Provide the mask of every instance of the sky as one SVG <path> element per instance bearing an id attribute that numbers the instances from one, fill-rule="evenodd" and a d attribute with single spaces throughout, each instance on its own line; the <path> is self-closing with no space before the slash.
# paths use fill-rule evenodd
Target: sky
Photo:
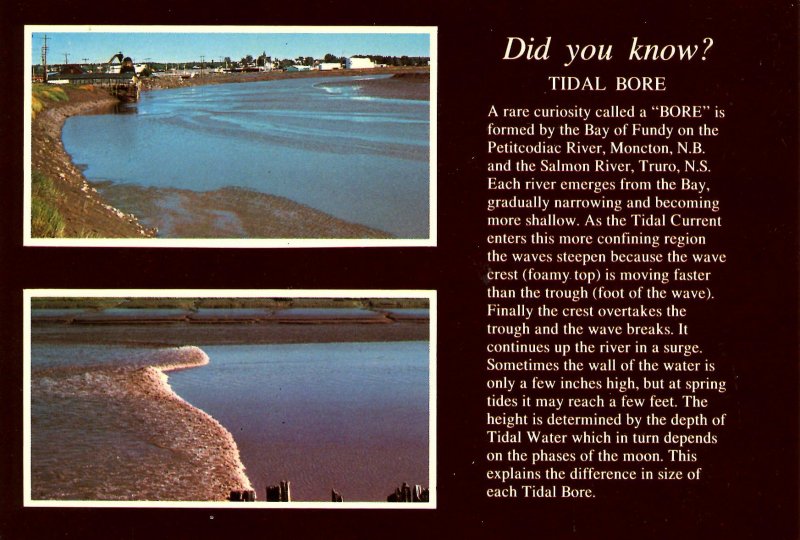
<path id="1" fill-rule="evenodd" d="M 199 61 L 202 54 L 206 61 L 218 61 L 227 56 L 234 61 L 251 54 L 255 58 L 263 52 L 274 58 L 295 58 L 299 56 L 321 58 L 328 53 L 338 56 L 366 55 L 370 54 L 390 56 L 429 56 L 432 36 L 423 29 L 404 29 L 399 33 L 384 31 L 377 33 L 348 32 L 342 33 L 321 32 L 319 28 L 291 31 L 263 28 L 241 32 L 220 31 L 214 28 L 188 32 L 171 31 L 161 27 L 152 32 L 112 31 L 100 28 L 81 31 L 65 31 L 57 27 L 37 27 L 31 33 L 31 57 L 34 64 L 41 63 L 41 48 L 44 43 L 43 36 L 47 34 L 48 64 L 64 63 L 66 53 L 70 63 L 93 63 L 106 62 L 118 51 L 138 62 L 172 62 Z"/>

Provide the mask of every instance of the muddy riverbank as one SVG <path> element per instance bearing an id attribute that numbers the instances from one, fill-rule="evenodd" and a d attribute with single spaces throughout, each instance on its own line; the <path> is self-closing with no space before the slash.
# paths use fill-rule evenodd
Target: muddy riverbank
<path id="1" fill-rule="evenodd" d="M 87 181 L 64 149 L 61 139 L 61 131 L 67 118 L 74 115 L 106 112 L 118 105 L 118 100 L 101 89 L 66 87 L 68 101 L 46 101 L 44 110 L 39 112 L 31 122 L 31 169 L 33 173 L 43 175 L 51 180 L 56 192 L 51 201 L 62 217 L 64 224 L 63 237 L 145 238 L 155 236 L 155 231 L 143 227 L 133 215 L 124 213 L 108 204 Z"/>
<path id="2" fill-rule="evenodd" d="M 357 81 L 358 92 L 363 95 L 374 97 L 396 99 L 430 100 L 430 74 L 426 72 L 405 72 L 394 74 L 390 77 L 384 78 L 366 79 Z M 325 86 L 332 87 L 347 85 L 352 85 L 353 82 L 337 82 L 325 83 Z"/>
<path id="3" fill-rule="evenodd" d="M 414 92 L 411 86 L 413 78 L 424 78 L 429 80 L 429 72 L 428 68 L 410 67 L 388 67 L 370 69 L 291 72 L 276 71 L 255 73 L 214 73 L 200 74 L 187 78 L 169 74 L 155 74 L 155 76 L 143 79 L 143 90 L 152 90 L 218 84 L 240 83 L 286 79 L 342 77 L 383 75 L 391 75 L 393 80 L 391 86 L 397 86 L 396 92 Z M 416 99 L 407 95 L 405 99 Z"/>

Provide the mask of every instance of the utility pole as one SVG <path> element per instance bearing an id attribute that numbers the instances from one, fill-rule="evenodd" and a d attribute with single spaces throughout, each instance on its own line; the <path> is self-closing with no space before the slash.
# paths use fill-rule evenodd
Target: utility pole
<path id="1" fill-rule="evenodd" d="M 47 35 L 45 34 L 43 38 L 44 43 L 41 50 L 42 52 L 42 59 L 44 70 L 43 80 L 46 84 L 48 76 L 47 55 L 48 48 L 47 43 Z"/>
<path id="2" fill-rule="evenodd" d="M 65 60 L 64 64 L 67 65 L 69 63 L 68 60 L 68 53 L 64 53 Z"/>
<path id="3" fill-rule="evenodd" d="M 205 68 L 205 56 L 203 55 L 200 56 L 201 62 L 201 74 L 204 74 Z"/>

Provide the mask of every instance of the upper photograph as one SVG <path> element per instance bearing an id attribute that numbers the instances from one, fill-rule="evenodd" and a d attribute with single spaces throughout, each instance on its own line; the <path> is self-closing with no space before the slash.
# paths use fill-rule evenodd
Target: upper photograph
<path id="1" fill-rule="evenodd" d="M 235 247 L 436 246 L 436 27 L 342 27 L 26 26 L 25 182 L 24 245 L 34 246 Z"/>

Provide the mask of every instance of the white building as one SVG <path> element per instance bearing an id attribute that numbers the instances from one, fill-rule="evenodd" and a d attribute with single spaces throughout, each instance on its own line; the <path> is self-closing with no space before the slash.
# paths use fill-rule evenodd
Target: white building
<path id="1" fill-rule="evenodd" d="M 333 70 L 343 69 L 341 63 L 325 62 L 321 62 L 317 67 L 320 71 Z"/>
<path id="2" fill-rule="evenodd" d="M 351 57 L 346 60 L 346 69 L 371 69 L 376 67 L 373 61 L 369 58 L 363 58 Z"/>

